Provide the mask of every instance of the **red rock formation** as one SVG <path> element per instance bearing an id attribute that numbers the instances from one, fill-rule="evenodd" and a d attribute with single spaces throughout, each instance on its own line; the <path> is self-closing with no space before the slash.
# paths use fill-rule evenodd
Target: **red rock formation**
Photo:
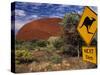
<path id="1" fill-rule="evenodd" d="M 63 28 L 59 25 L 59 21 L 60 23 L 62 19 L 58 18 L 43 18 L 41 19 L 35 20 L 23 26 L 19 31 L 16 36 L 17 41 L 18 40 L 21 40 L 28 41 L 36 39 L 47 39 L 51 36 L 57 36 L 61 35 L 61 28 Z"/>

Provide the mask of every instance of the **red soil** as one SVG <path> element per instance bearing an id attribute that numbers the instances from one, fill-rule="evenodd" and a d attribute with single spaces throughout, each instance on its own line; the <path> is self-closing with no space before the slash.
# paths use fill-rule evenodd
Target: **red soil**
<path id="1" fill-rule="evenodd" d="M 47 39 L 51 36 L 57 36 L 61 35 L 61 28 L 62 28 L 59 24 L 60 21 L 61 23 L 62 19 L 60 18 L 44 18 L 36 20 L 35 20 L 23 26 L 19 31 L 16 36 L 16 39 L 19 40 L 28 41 L 36 39 Z"/>

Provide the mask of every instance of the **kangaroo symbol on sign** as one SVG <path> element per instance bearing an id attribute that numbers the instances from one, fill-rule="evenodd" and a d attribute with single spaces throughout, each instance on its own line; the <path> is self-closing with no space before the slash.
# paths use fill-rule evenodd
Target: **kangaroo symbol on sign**
<path id="1" fill-rule="evenodd" d="M 87 31 L 89 34 L 93 34 L 93 33 L 89 31 L 89 29 L 93 23 L 95 21 L 97 21 L 92 17 L 91 16 L 92 20 L 88 17 L 87 16 L 84 20 L 84 21 L 81 27 L 79 28 L 82 28 L 85 24 L 86 29 L 87 27 Z"/>

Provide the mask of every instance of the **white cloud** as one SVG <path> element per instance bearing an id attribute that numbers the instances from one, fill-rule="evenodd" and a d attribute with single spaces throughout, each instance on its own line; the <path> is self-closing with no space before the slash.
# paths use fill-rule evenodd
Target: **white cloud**
<path id="1" fill-rule="evenodd" d="M 15 11 L 15 15 L 18 16 L 24 16 L 22 17 L 26 16 L 25 11 L 23 10 L 16 9 Z"/>
<path id="2" fill-rule="evenodd" d="M 19 31 L 23 26 L 29 22 L 31 22 L 31 20 L 25 21 L 16 20 L 15 22 L 15 26 L 16 34 L 18 30 Z"/>
<path id="3" fill-rule="evenodd" d="M 54 15 L 50 15 L 52 16 L 48 16 L 51 17 L 62 18 L 62 17 Z"/>
<path id="4" fill-rule="evenodd" d="M 15 22 L 15 30 L 19 30 L 24 24 L 24 23 L 16 21 Z"/>
<path id="5" fill-rule="evenodd" d="M 69 7 L 66 5 L 60 5 L 60 7 L 64 8 L 65 7 Z"/>
<path id="6" fill-rule="evenodd" d="M 38 18 L 38 15 L 33 15 L 30 17 L 34 18 Z"/>
<path id="7" fill-rule="evenodd" d="M 60 7 L 55 10 L 59 11 L 64 11 L 65 9 L 61 7 Z"/>
<path id="8" fill-rule="evenodd" d="M 27 20 L 28 22 L 32 20 L 38 19 L 41 18 L 37 15 L 31 15 L 27 17 Z"/>
<path id="9" fill-rule="evenodd" d="M 83 12 L 81 11 L 77 11 L 78 14 L 82 15 Z"/>

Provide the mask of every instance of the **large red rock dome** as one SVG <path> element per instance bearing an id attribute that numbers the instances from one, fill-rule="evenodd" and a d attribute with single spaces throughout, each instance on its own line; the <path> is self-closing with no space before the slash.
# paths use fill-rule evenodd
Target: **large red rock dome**
<path id="1" fill-rule="evenodd" d="M 18 32 L 16 36 L 16 39 L 19 40 L 24 41 L 28 41 L 36 39 L 47 39 L 51 36 L 57 36 L 61 35 L 61 28 L 62 28 L 59 24 L 60 21 L 61 23 L 62 19 L 60 18 L 43 18 L 41 19 L 35 20 L 29 23 L 28 23 L 21 28 Z"/>

